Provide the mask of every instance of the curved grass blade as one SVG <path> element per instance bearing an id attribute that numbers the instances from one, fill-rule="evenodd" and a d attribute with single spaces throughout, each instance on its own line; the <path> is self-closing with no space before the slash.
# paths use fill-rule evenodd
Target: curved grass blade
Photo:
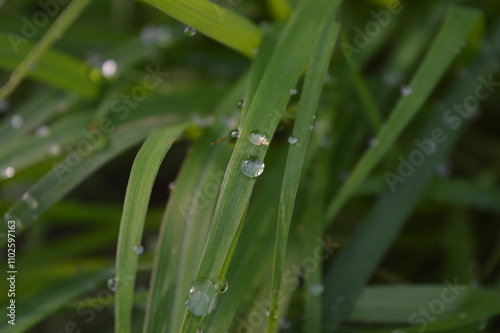
<path id="1" fill-rule="evenodd" d="M 95 284 L 105 279 L 109 274 L 110 268 L 105 268 L 95 271 L 81 273 L 77 276 L 67 277 L 39 291 L 34 294 L 16 302 L 16 316 L 15 325 L 10 325 L 4 321 L 0 328 L 1 332 L 8 333 L 23 332 L 58 310 L 80 295 L 86 292 L 88 284 Z M 8 318 L 5 314 L 5 310 L 2 311 L 3 318 Z"/>
<path id="2" fill-rule="evenodd" d="M 205 0 L 192 0 L 188 1 L 178 0 L 144 0 L 153 5 L 174 18 L 194 28 L 205 35 L 251 58 L 254 56 L 254 50 L 259 46 L 262 34 L 259 28 L 251 21 L 213 2 Z"/>
<path id="3" fill-rule="evenodd" d="M 413 91 L 411 95 L 401 97 L 392 112 L 390 117 L 385 123 L 378 135 L 378 144 L 370 147 L 358 163 L 350 176 L 330 203 L 327 212 L 327 220 L 332 221 L 337 215 L 344 204 L 353 194 L 370 172 L 394 143 L 399 135 L 415 116 L 456 56 L 455 50 L 459 47 L 461 42 L 468 36 L 472 28 L 480 17 L 480 11 L 464 7 L 452 6 L 440 30 L 420 67 L 409 85 Z"/>
<path id="4" fill-rule="evenodd" d="M 13 72 L 10 76 L 9 81 L 4 86 L 0 88 L 0 101 L 8 97 L 29 73 L 32 66 L 35 65 L 42 56 L 64 33 L 73 22 L 89 4 L 93 0 L 79 0 L 77 1 L 73 1 L 68 5 L 43 37 L 33 48 L 29 53 Z M 51 59 L 50 63 L 60 65 L 57 61 L 53 63 Z"/>
<path id="5" fill-rule="evenodd" d="M 274 332 L 277 324 L 279 299 L 289 231 L 296 195 L 311 132 L 310 126 L 315 116 L 321 91 L 333 49 L 340 27 L 337 22 L 328 26 L 317 43 L 312 54 L 305 80 L 292 136 L 296 143 L 290 145 L 283 180 L 279 208 L 274 256 L 274 265 L 272 281 L 270 312 L 268 324 L 268 332 Z"/>
<path id="6" fill-rule="evenodd" d="M 179 125 L 157 131 L 149 136 L 143 144 L 134 161 L 127 188 L 119 233 L 117 249 L 116 268 L 115 325 L 115 333 L 131 332 L 131 316 L 138 260 L 137 250 L 141 245 L 142 235 L 148 206 L 152 188 L 160 166 L 166 154 L 173 143 L 187 125 Z"/>
<path id="7" fill-rule="evenodd" d="M 267 145 L 256 146 L 247 139 L 253 131 L 259 130 L 269 141 L 273 135 L 286 104 L 290 97 L 290 89 L 294 88 L 300 76 L 306 65 L 311 50 L 320 36 L 318 32 L 326 28 L 340 1 L 332 1 L 322 0 L 314 3 L 302 2 L 285 29 L 256 93 L 251 103 L 240 133 L 240 138 L 237 143 L 225 174 L 220 195 L 216 206 L 212 224 L 198 272 L 196 277 L 207 281 L 207 285 L 214 284 L 221 278 L 220 274 L 246 208 L 255 182 L 255 177 L 248 177 L 242 171 L 242 163 L 250 156 L 258 161 L 263 160 L 267 151 Z M 190 327 L 188 319 L 185 326 Z"/>

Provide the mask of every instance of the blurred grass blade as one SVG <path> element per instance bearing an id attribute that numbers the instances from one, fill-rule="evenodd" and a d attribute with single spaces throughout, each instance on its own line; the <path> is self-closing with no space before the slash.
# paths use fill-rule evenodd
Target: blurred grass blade
<path id="1" fill-rule="evenodd" d="M 62 308 L 78 296 L 87 292 L 88 286 L 95 284 L 103 280 L 109 275 L 110 269 L 106 268 L 95 271 L 80 273 L 76 276 L 70 276 L 60 280 L 42 289 L 29 297 L 16 301 L 16 312 L 15 325 L 9 325 L 5 319 L 0 327 L 0 330 L 4 333 L 26 332 L 30 328 L 53 313 Z M 2 310 L 2 318 L 8 318 L 5 310 Z"/>
<path id="2" fill-rule="evenodd" d="M 42 56 L 57 40 L 61 38 L 63 34 L 88 5 L 93 0 L 75 0 L 70 2 L 61 15 L 57 19 L 40 41 L 36 44 L 26 57 L 18 66 L 10 76 L 9 81 L 4 86 L 0 88 L 0 101 L 1 101 L 8 97 L 29 73 L 32 66 L 37 64 L 37 62 Z M 60 65 L 60 64 L 51 60 L 50 63 Z"/>
<path id="3" fill-rule="evenodd" d="M 258 48 L 261 38 L 261 31 L 254 23 L 240 15 L 213 2 L 205 0 L 192 0 L 188 1 L 180 0 L 145 0 L 169 15 L 209 37 L 249 57 L 254 57 L 254 51 Z"/>
<path id="4" fill-rule="evenodd" d="M 359 186 L 389 149 L 393 146 L 394 142 L 404 129 L 408 125 L 424 103 L 451 63 L 457 55 L 455 51 L 469 34 L 474 25 L 481 16 L 479 10 L 458 6 L 452 6 L 439 32 L 417 72 L 409 85 L 412 90 L 411 94 L 407 96 L 402 96 L 394 108 L 389 119 L 385 123 L 378 136 L 378 144 L 371 146 L 358 163 L 348 179 L 341 188 L 329 205 L 327 213 L 327 219 L 330 223 L 337 215 L 344 204 L 355 192 Z"/>
<path id="5" fill-rule="evenodd" d="M 135 278 L 137 273 L 138 253 L 142 247 L 141 243 L 146 214 L 148 207 L 152 188 L 160 166 L 166 154 L 173 143 L 186 127 L 184 124 L 160 130 L 150 135 L 142 146 L 135 159 L 132 168 L 127 188 L 118 239 L 116 265 L 115 325 L 115 332 L 119 333 L 130 332 L 131 316 L 135 285 Z"/>
<path id="6" fill-rule="evenodd" d="M 305 158 L 311 132 L 310 126 L 314 120 L 322 88 L 335 42 L 340 28 L 340 24 L 336 23 L 328 26 L 315 45 L 308 68 L 297 112 L 294 129 L 291 138 L 297 141 L 290 145 L 284 174 L 279 207 L 274 255 L 274 265 L 272 281 L 270 312 L 268 324 L 268 332 L 274 332 L 277 324 L 279 299 L 289 231 L 292 217 L 297 190 L 301 176 L 303 162 Z"/>
<path id="7" fill-rule="evenodd" d="M 288 20 L 292 13 L 292 10 L 290 5 L 287 0 L 267 0 L 267 5 L 272 16 L 279 22 L 284 22 Z"/>
<path id="8" fill-rule="evenodd" d="M 242 164 L 251 157 L 260 167 L 267 151 L 267 145 L 256 146 L 247 139 L 253 131 L 259 131 L 267 140 L 271 140 L 285 106 L 290 97 L 290 89 L 294 88 L 300 76 L 306 65 L 311 50 L 320 36 L 317 32 L 326 28 L 340 1 L 322 0 L 314 3 L 302 2 L 296 13 L 287 25 L 265 72 L 262 80 L 251 103 L 241 129 L 240 136 L 226 171 L 218 201 L 215 210 L 212 224 L 197 275 L 207 287 L 207 292 L 215 292 L 214 288 L 209 286 L 223 278 L 220 274 L 230 248 L 249 200 L 257 174 L 248 174 L 254 177 L 246 176 L 242 171 Z M 205 313 L 208 308 L 204 308 L 197 315 Z M 185 327 L 190 327 L 188 319 Z"/>

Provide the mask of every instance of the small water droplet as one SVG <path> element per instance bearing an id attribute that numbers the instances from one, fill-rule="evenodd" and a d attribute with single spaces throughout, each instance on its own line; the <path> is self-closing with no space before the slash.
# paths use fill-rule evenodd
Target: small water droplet
<path id="1" fill-rule="evenodd" d="M 327 84 L 331 82 L 331 74 L 327 72 L 325 75 L 324 80 L 324 84 Z"/>
<path id="2" fill-rule="evenodd" d="M 408 333 L 404 330 L 403 330 L 395 329 L 397 330 L 393 330 L 392 333 Z"/>
<path id="3" fill-rule="evenodd" d="M 242 111 L 244 107 L 244 99 L 242 99 L 237 102 L 237 107 L 238 111 Z"/>
<path id="4" fill-rule="evenodd" d="M 51 143 L 48 149 L 49 153 L 53 156 L 58 156 L 60 155 L 62 150 L 60 145 L 56 143 Z"/>
<path id="5" fill-rule="evenodd" d="M 288 142 L 293 145 L 294 144 L 298 142 L 296 141 L 298 141 L 296 137 L 291 136 L 288 138 Z"/>
<path id="6" fill-rule="evenodd" d="M 102 65 L 101 68 L 101 72 L 104 77 L 108 78 L 112 78 L 117 74 L 118 66 L 115 60 L 111 59 L 107 59 Z"/>
<path id="7" fill-rule="evenodd" d="M 51 131 L 49 127 L 44 125 L 37 128 L 35 132 L 36 137 L 41 138 L 45 138 L 49 136 L 51 132 Z"/>
<path id="8" fill-rule="evenodd" d="M 9 108 L 10 106 L 10 102 L 7 100 L 1 100 L 0 103 L 0 113 L 6 112 Z"/>
<path id="9" fill-rule="evenodd" d="M 141 34 L 140 38 L 142 43 L 146 45 L 158 45 L 162 47 L 168 46 L 172 36 L 170 27 L 166 26 L 145 25 L 141 30 Z"/>
<path id="10" fill-rule="evenodd" d="M 15 174 L 15 169 L 13 167 L 9 166 L 2 169 L 1 175 L 3 179 L 7 179 L 12 178 Z"/>
<path id="11" fill-rule="evenodd" d="M 314 128 L 314 125 L 310 125 L 309 128 L 311 130 L 315 129 Z"/>
<path id="12" fill-rule="evenodd" d="M 279 327 L 284 330 L 285 329 L 287 329 L 291 327 L 291 322 L 285 318 L 281 318 L 283 319 L 280 319 L 279 323 Z"/>
<path id="13" fill-rule="evenodd" d="M 322 294 L 325 289 L 324 285 L 320 284 L 311 284 L 309 287 L 309 293 L 314 296 L 318 296 L 318 295 Z"/>
<path id="14" fill-rule="evenodd" d="M 292 88 L 291 90 L 290 88 L 290 95 L 292 95 L 292 96 L 297 94 L 297 89 L 296 88 Z"/>
<path id="15" fill-rule="evenodd" d="M 242 164 L 242 170 L 245 175 L 252 178 L 257 177 L 261 175 L 264 169 L 265 165 L 262 159 L 256 156 L 247 156 L 249 157 L 245 158 Z"/>
<path id="16" fill-rule="evenodd" d="M 237 141 L 239 137 L 239 131 L 238 129 L 234 129 L 230 131 L 228 135 L 228 141 L 231 146 L 235 146 Z"/>
<path id="17" fill-rule="evenodd" d="M 133 251 L 138 255 L 139 255 L 143 254 L 144 250 L 144 247 L 141 245 L 137 245 L 133 247 Z"/>
<path id="18" fill-rule="evenodd" d="M 184 33 L 188 36 L 194 36 L 196 33 L 197 32 L 195 28 L 188 26 L 186 26 L 184 30 Z"/>
<path id="19" fill-rule="evenodd" d="M 482 331 L 486 329 L 488 325 L 488 320 L 486 319 L 482 319 L 484 320 L 479 321 L 478 326 L 478 331 Z"/>
<path id="20" fill-rule="evenodd" d="M 175 182 L 170 182 L 168 185 L 169 190 L 172 191 L 174 190 L 176 186 Z"/>
<path id="21" fill-rule="evenodd" d="M 224 293 L 228 290 L 229 286 L 229 284 L 226 278 L 221 278 L 218 282 L 218 293 L 220 294 Z"/>
<path id="22" fill-rule="evenodd" d="M 12 117 L 10 122 L 13 129 L 18 129 L 23 125 L 24 121 L 22 117 L 22 116 L 16 114 Z"/>
<path id="23" fill-rule="evenodd" d="M 250 142 L 256 146 L 267 145 L 269 145 L 269 140 L 268 142 L 266 135 L 258 131 L 253 131 L 250 136 L 249 138 Z"/>
<path id="24" fill-rule="evenodd" d="M 116 292 L 118 289 L 118 285 L 117 281 L 115 277 L 112 277 L 108 279 L 107 284 L 109 290 L 113 292 Z"/>
<path id="25" fill-rule="evenodd" d="M 27 192 L 23 194 L 22 199 L 25 202 L 29 209 L 34 210 L 38 208 L 39 204 L 37 200 L 33 197 L 31 195 L 29 192 Z"/>
<path id="26" fill-rule="evenodd" d="M 450 176 L 451 168 L 450 164 L 446 163 L 438 163 L 435 168 L 435 171 L 438 177 L 444 179 L 448 178 Z"/>
<path id="27" fill-rule="evenodd" d="M 409 86 L 405 86 L 405 85 L 401 87 L 400 90 L 402 96 L 407 96 L 411 95 L 413 91 L 411 87 Z"/>
<path id="28" fill-rule="evenodd" d="M 185 303 L 189 311 L 193 314 L 197 316 L 205 316 L 212 312 L 215 308 L 217 303 L 218 289 L 216 285 L 208 278 L 198 278 L 193 281 L 186 298 Z"/>
<path id="29" fill-rule="evenodd" d="M 372 138 L 370 138 L 369 141 L 369 146 L 376 146 L 380 143 L 379 142 L 378 138 L 374 137 Z"/>

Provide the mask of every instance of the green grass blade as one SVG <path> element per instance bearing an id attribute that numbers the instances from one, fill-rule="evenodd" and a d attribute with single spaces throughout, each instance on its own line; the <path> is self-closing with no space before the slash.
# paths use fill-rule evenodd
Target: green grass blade
<path id="1" fill-rule="evenodd" d="M 138 255 L 136 249 L 141 247 L 142 235 L 148 206 L 152 188 L 160 166 L 166 154 L 173 143 L 186 127 L 185 124 L 160 130 L 150 135 L 144 143 L 134 160 L 127 188 L 118 239 L 116 265 L 115 325 L 115 333 L 130 332 L 132 306 L 135 287 L 135 278 L 137 273 Z"/>
<path id="2" fill-rule="evenodd" d="M 262 34 L 259 28 L 249 20 L 213 2 L 204 0 L 192 0 L 188 1 L 176 0 L 144 0 L 153 5 L 174 18 L 194 28 L 201 33 L 249 57 L 254 57 L 254 50 L 259 46 Z"/>
<path id="3" fill-rule="evenodd" d="M 302 92 L 292 137 L 298 141 L 290 145 L 284 175 L 279 208 L 274 256 L 274 264 L 270 302 L 270 310 L 268 332 L 275 332 L 278 316 L 279 299 L 289 231 L 298 186 L 311 132 L 310 127 L 315 117 L 321 91 L 335 42 L 341 25 L 335 23 L 327 27 L 315 47 L 311 57 Z"/>
<path id="4" fill-rule="evenodd" d="M 390 117 L 383 126 L 378 136 L 378 144 L 370 147 L 358 163 L 350 176 L 329 205 L 327 213 L 327 220 L 332 222 L 344 204 L 354 193 L 359 186 L 394 143 L 397 138 L 414 117 L 428 97 L 456 56 L 455 50 L 459 47 L 461 42 L 468 36 L 472 28 L 480 17 L 480 12 L 474 9 L 455 6 L 450 8 L 448 15 L 426 56 L 417 72 L 409 85 L 413 91 L 411 95 L 401 97 L 392 112 Z"/>
<path id="5" fill-rule="evenodd" d="M 267 145 L 255 146 L 248 139 L 253 131 L 259 130 L 266 138 L 271 139 L 286 104 L 290 97 L 290 89 L 294 88 L 301 74 L 304 69 L 312 48 L 318 38 L 318 31 L 322 31 L 328 24 L 339 3 L 325 0 L 317 3 L 303 2 L 287 26 L 251 103 L 246 117 L 241 129 L 240 136 L 228 166 L 213 218 L 213 223 L 207 241 L 197 276 L 207 282 L 207 287 L 221 279 L 220 273 L 251 194 L 256 179 L 246 176 L 242 171 L 242 164 L 249 155 L 257 159 L 263 159 L 267 151 Z M 210 292 L 215 292 L 213 287 L 208 287 Z M 198 313 L 205 313 L 204 309 Z"/>
<path id="6" fill-rule="evenodd" d="M 9 325 L 5 319 L 0 327 L 1 332 L 8 333 L 25 332 L 31 327 L 58 310 L 80 295 L 86 293 L 88 284 L 94 284 L 105 279 L 109 274 L 110 269 L 106 268 L 100 270 L 82 273 L 75 276 L 70 276 L 60 280 L 27 297 L 16 302 L 16 314 L 15 325 Z M 7 319 L 6 310 L 2 310 L 2 317 Z"/>
<path id="7" fill-rule="evenodd" d="M 90 3 L 93 0 L 81 0 L 77 1 L 73 1 L 69 4 L 47 32 L 27 56 L 19 65 L 10 76 L 9 81 L 4 86 L 0 88 L 0 101 L 8 97 L 29 73 L 30 69 L 41 57 L 57 40 L 61 38 L 64 33 L 73 22 L 83 11 Z"/>

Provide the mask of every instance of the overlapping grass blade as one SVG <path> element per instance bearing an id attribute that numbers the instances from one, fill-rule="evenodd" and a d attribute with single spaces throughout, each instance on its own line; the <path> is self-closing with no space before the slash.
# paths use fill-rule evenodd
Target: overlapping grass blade
<path id="1" fill-rule="evenodd" d="M 394 108 L 389 119 L 385 123 L 377 137 L 378 144 L 370 147 L 358 163 L 350 176 L 329 205 L 327 215 L 329 221 L 335 218 L 342 207 L 393 144 L 399 135 L 410 122 L 427 99 L 431 92 L 456 56 L 455 50 L 459 47 L 461 42 L 467 37 L 480 16 L 480 12 L 474 9 L 464 7 L 452 6 L 445 21 L 417 72 L 409 85 L 412 90 L 411 94 L 407 96 L 402 96 Z"/>
<path id="2" fill-rule="evenodd" d="M 82 0 L 78 1 L 73 1 L 69 4 L 42 38 L 31 50 L 10 76 L 9 80 L 4 86 L 0 88 L 0 101 L 8 97 L 29 73 L 32 66 L 37 64 L 40 59 L 47 51 L 64 33 L 67 29 L 89 4 L 93 0 Z M 58 59 L 51 59 L 47 61 L 47 65 L 56 67 L 61 65 L 58 60 L 68 63 L 68 58 L 64 59 L 62 57 Z M 64 79 L 64 82 L 68 82 L 73 85 L 71 80 Z M 92 96 L 86 89 L 84 92 Z M 76 77 L 83 79 L 80 74 Z M 75 80 L 72 82 L 80 82 L 80 80 Z M 76 69 L 73 62 L 73 69 Z M 66 66 L 70 69 L 71 69 L 71 66 Z M 46 79 L 51 78 L 48 75 Z"/>
<path id="3" fill-rule="evenodd" d="M 142 146 L 135 159 L 132 168 L 127 188 L 120 227 L 117 249 L 116 272 L 115 332 L 130 332 L 131 316 L 138 260 L 138 252 L 141 248 L 142 235 L 148 206 L 152 188 L 160 166 L 166 154 L 173 143 L 186 127 L 185 124 L 160 130 L 150 135 Z"/>
<path id="4" fill-rule="evenodd" d="M 279 298 L 289 230 L 293 212 L 296 194 L 308 145 L 311 132 L 310 126 L 314 121 L 321 91 L 335 42 L 340 28 L 339 24 L 335 23 L 328 26 L 322 34 L 314 48 L 308 68 L 298 109 L 292 137 L 296 142 L 290 146 L 283 181 L 278 216 L 276 238 L 274 254 L 274 266 L 272 282 L 270 310 L 268 332 L 275 332 L 278 315 Z"/>
<path id="5" fill-rule="evenodd" d="M 143 332 L 178 332 L 181 325 L 185 307 L 184 298 L 197 269 L 196 263 L 199 261 L 217 197 L 225 166 L 229 158 L 230 148 L 223 144 L 211 146 L 209 144 L 229 131 L 220 122 L 212 127 L 200 138 L 186 160 L 176 181 L 176 185 L 169 200 L 162 223 L 154 264 L 145 322 Z M 234 112 L 236 104 L 243 94 L 243 84 L 246 80 L 241 80 L 216 109 L 215 116 L 220 117 L 227 116 Z"/>
<path id="6" fill-rule="evenodd" d="M 176 0 L 145 0 L 174 18 L 190 26 L 195 28 L 200 32 L 209 37 L 249 57 L 253 57 L 254 51 L 259 46 L 261 38 L 261 31 L 256 25 L 247 19 L 213 2 L 204 0 L 192 0 L 188 1 Z"/>
<path id="7" fill-rule="evenodd" d="M 255 146 L 248 139 L 253 131 L 260 131 L 268 140 L 272 138 L 283 110 L 290 97 L 290 89 L 294 88 L 306 64 L 310 52 L 323 29 L 330 24 L 329 20 L 340 2 L 327 0 L 316 3 L 302 2 L 285 29 L 279 43 L 253 99 L 244 122 L 241 128 L 240 137 L 237 143 L 226 172 L 215 211 L 213 221 L 198 272 L 197 277 L 210 280 L 215 283 L 221 278 L 220 274 L 230 248 L 249 200 L 256 179 L 247 176 L 241 171 L 243 161 L 250 156 L 256 159 L 263 159 L 267 151 L 267 146 Z M 190 326 L 188 320 L 186 327 Z"/>
<path id="8" fill-rule="evenodd" d="M 443 160 L 450 151 L 458 138 L 460 131 L 452 131 L 444 121 L 442 113 L 435 113 L 429 120 L 419 136 L 423 138 L 432 137 L 432 132 L 439 127 L 446 133 L 447 137 L 446 141 L 435 148 L 433 152 L 414 173 L 395 189 L 388 189 L 379 200 L 365 218 L 357 231 L 347 244 L 328 273 L 325 279 L 327 286 L 324 299 L 324 307 L 329 310 L 323 319 L 329 330 L 338 327 L 349 311 L 353 301 L 360 294 L 361 290 L 385 252 L 399 232 L 407 218 L 428 186 L 433 176 L 436 164 Z M 459 85 L 448 98 L 446 104 L 451 105 L 472 90 L 474 82 L 467 80 Z"/>

